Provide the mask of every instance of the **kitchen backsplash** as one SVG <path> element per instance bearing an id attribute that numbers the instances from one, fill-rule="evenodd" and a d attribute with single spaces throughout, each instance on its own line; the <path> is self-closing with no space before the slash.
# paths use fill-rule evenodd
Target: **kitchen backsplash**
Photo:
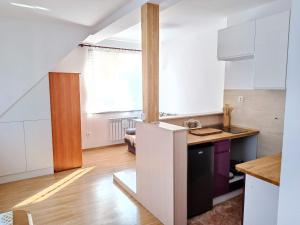
<path id="1" fill-rule="evenodd" d="M 231 124 L 237 125 L 260 130 L 258 141 L 258 155 L 259 157 L 281 152 L 282 146 L 284 119 L 285 97 L 285 91 L 281 90 L 224 90 L 224 104 L 230 104 L 234 109 L 232 113 Z"/>
<path id="2" fill-rule="evenodd" d="M 221 113 L 210 113 L 202 115 L 186 116 L 181 116 L 183 117 L 178 116 L 178 117 L 161 118 L 160 121 L 177 125 L 182 126 L 184 126 L 184 122 L 190 119 L 197 120 L 199 120 L 201 123 L 202 127 L 204 127 L 222 124 L 223 122 L 223 113 L 219 112 Z"/>

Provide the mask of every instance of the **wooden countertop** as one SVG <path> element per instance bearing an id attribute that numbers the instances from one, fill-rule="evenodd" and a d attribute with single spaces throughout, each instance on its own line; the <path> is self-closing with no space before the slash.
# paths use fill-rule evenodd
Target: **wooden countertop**
<path id="1" fill-rule="evenodd" d="M 210 142 L 214 142 L 229 139 L 233 139 L 251 136 L 258 134 L 259 132 L 258 130 L 242 128 L 247 130 L 246 132 L 237 134 L 227 133 L 229 132 L 224 132 L 217 134 L 210 135 L 204 136 L 199 136 L 188 133 L 187 138 L 187 142 L 189 146 L 193 145 L 206 143 Z"/>
<path id="2" fill-rule="evenodd" d="M 245 173 L 263 180 L 278 186 L 280 185 L 280 180 L 281 160 L 281 154 L 277 154 L 275 155 L 261 158 L 251 161 L 236 165 L 236 169 L 241 172 Z"/>

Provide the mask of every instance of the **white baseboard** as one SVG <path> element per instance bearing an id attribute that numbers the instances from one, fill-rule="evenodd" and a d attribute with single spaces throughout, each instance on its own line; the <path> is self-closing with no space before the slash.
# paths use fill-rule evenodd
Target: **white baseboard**
<path id="1" fill-rule="evenodd" d="M 49 167 L 51 168 L 40 169 L 40 170 L 29 171 L 21 173 L 4 176 L 1 176 L 0 179 L 0 184 L 7 183 L 20 180 L 36 177 L 41 176 L 52 174 L 54 173 L 54 171 L 53 167 Z"/>
<path id="2" fill-rule="evenodd" d="M 238 196 L 243 193 L 243 189 L 239 189 L 237 190 L 236 190 L 232 192 L 222 195 L 213 199 L 213 204 L 214 206 L 221 203 L 233 198 L 237 196 Z"/>

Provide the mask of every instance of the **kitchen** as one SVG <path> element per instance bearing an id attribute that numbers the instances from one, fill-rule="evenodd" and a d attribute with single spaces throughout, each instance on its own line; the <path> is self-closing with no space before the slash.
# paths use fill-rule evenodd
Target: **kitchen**
<path id="1" fill-rule="evenodd" d="M 21 209 L 25 216 L 32 215 L 34 224 L 97 224 L 101 223 L 120 224 L 176 224 L 203 225 L 214 224 L 274 225 L 299 224 L 299 180 L 297 174 L 300 158 L 297 150 L 299 125 L 299 40 L 300 2 L 296 0 L 180 0 L 136 1 L 120 0 L 124 4 L 107 1 L 80 1 L 75 8 L 61 2 L 44 1 L 41 6 L 14 3 L 3 1 L 0 8 L 5 41 L 2 42 L 3 71 L 0 128 L 1 149 L 0 166 L 0 209 L 11 216 L 10 210 Z M 81 106 L 86 106 L 85 79 L 91 78 L 82 70 L 88 48 L 95 53 L 97 45 L 111 53 L 135 52 L 141 57 L 143 70 L 135 81 L 143 80 L 143 88 L 129 90 L 143 98 L 142 120 L 137 120 L 131 125 L 121 120 L 122 130 L 136 125 L 134 151 L 129 153 L 126 145 L 111 146 L 124 140 L 122 136 L 118 141 L 109 139 L 109 126 L 100 122 L 102 111 L 98 109 L 91 113 L 84 108 L 76 107 L 76 129 L 65 129 L 68 135 L 58 136 L 78 146 L 69 148 L 80 158 L 87 157 L 91 164 L 72 165 L 74 169 L 55 173 L 55 138 L 52 131 L 62 131 L 50 125 L 56 122 L 50 111 L 54 108 L 48 93 L 54 90 L 49 86 L 48 71 L 56 71 L 62 79 L 76 77 L 76 87 L 76 106 L 83 99 Z M 117 89 L 122 105 L 130 106 L 122 100 L 126 92 L 126 85 L 106 85 L 95 75 L 94 90 L 111 89 L 112 93 Z M 142 39 L 133 43 L 129 49 L 115 45 L 132 34 Z M 74 121 L 66 123 L 74 114 L 64 109 L 57 117 L 63 121 L 59 124 L 74 125 Z M 82 26 L 78 23 L 94 15 L 105 16 L 101 21 Z M 61 163 L 72 161 L 73 155 L 62 154 Z M 94 38 L 94 47 L 90 47 L 82 40 Z M 74 105 L 67 95 L 57 94 L 69 104 Z M 129 111 L 126 120 L 138 117 Z M 71 20 L 66 21 L 56 15 L 64 15 Z M 102 43 L 108 36 L 112 38 L 106 45 Z M 99 30 L 99 24 L 105 21 L 105 28 Z M 128 73 L 126 79 L 131 81 L 133 73 Z M 78 17 L 71 19 L 67 12 Z M 61 86 L 63 93 L 67 91 L 66 86 Z M 105 120 L 110 121 L 116 119 L 109 116 Z M 142 32 L 136 32 L 137 27 L 142 27 Z M 111 10 L 105 10 L 104 6 L 111 6 Z M 90 15 L 79 16 L 88 11 Z M 93 14 L 89 7 L 95 9 Z"/>
<path id="2" fill-rule="evenodd" d="M 122 180 L 126 171 L 115 174 L 115 181 L 128 191 L 151 212 L 165 224 L 187 224 L 187 219 L 207 211 L 214 205 L 227 200 L 243 193 L 244 175 L 238 176 L 231 180 L 229 176 L 230 162 L 247 162 L 259 158 L 280 153 L 282 145 L 287 60 L 289 25 L 290 13 L 288 4 L 276 2 L 259 8 L 237 13 L 227 18 L 228 27 L 218 31 L 217 56 L 220 61 L 225 61 L 225 77 L 224 104 L 229 104 L 233 109 L 230 115 L 232 131 L 224 131 L 222 124 L 227 120 L 221 112 L 162 118 L 158 124 L 137 123 L 136 140 L 136 171 Z M 246 193 L 252 196 L 253 191 L 265 197 L 265 191 L 271 188 L 273 195 L 266 201 L 257 205 L 259 198 L 245 198 L 244 224 L 276 224 L 278 199 L 278 180 L 270 183 L 261 183 L 266 189 L 251 190 L 246 182 Z M 191 134 L 183 125 L 188 119 L 200 120 L 202 127 L 213 129 L 221 129 L 221 133 L 202 136 Z M 265 182 L 265 178 L 253 172 L 249 172 L 247 164 L 236 165 L 237 174 L 246 173 L 246 177 L 258 177 Z M 253 204 L 261 210 L 262 216 L 258 218 L 253 216 L 253 206 L 248 204 Z M 274 173 L 279 177 L 278 157 L 275 156 Z M 260 188 L 260 180 L 245 178 Z M 126 179 L 131 180 L 133 190 L 126 186 Z M 197 161 L 197 155 L 203 155 L 205 159 Z M 192 167 L 199 173 L 190 172 Z M 192 187 L 198 181 L 198 187 Z M 192 183 L 194 177 L 198 178 Z M 206 180 L 200 180 L 199 176 Z"/>

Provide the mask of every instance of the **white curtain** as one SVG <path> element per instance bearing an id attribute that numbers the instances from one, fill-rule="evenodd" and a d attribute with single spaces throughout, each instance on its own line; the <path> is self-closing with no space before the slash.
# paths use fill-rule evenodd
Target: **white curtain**
<path id="1" fill-rule="evenodd" d="M 93 113 L 122 111 L 141 110 L 142 108 L 142 85 L 141 56 L 141 52 L 136 52 L 121 50 L 112 50 L 96 48 L 88 48 L 88 59 L 84 75 L 84 79 L 86 90 L 87 99 L 86 106 L 86 113 Z"/>

